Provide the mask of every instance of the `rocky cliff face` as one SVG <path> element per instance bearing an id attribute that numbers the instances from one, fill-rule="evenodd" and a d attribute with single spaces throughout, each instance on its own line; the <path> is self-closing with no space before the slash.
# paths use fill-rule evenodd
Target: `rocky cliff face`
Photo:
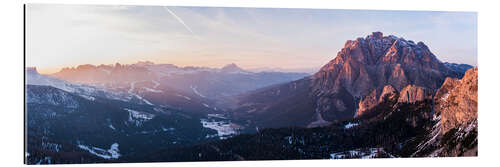
<path id="1" fill-rule="evenodd" d="M 337 57 L 321 68 L 313 77 L 315 80 L 313 85 L 316 89 L 323 90 L 334 90 L 340 87 L 344 87 L 354 96 L 361 96 L 366 94 L 375 87 L 382 87 L 390 83 L 396 90 L 400 90 L 409 84 L 414 84 L 420 86 L 425 86 L 434 89 L 439 88 L 441 84 L 447 76 L 460 78 L 461 74 L 450 69 L 441 62 L 435 56 L 423 42 L 416 43 L 392 35 L 388 36 L 384 36 L 379 32 L 375 32 L 365 38 L 359 38 L 354 41 L 348 40 L 344 47 L 337 55 Z"/>
<path id="2" fill-rule="evenodd" d="M 441 115 L 442 132 L 443 134 L 447 132 L 451 129 L 460 125 L 461 124 L 473 121 L 477 118 L 478 81 L 477 68 L 475 68 L 467 71 L 462 79 L 460 80 L 449 78 L 448 77 L 443 85 L 438 91 L 435 98 L 436 104 L 435 109 L 437 113 Z"/>
<path id="3" fill-rule="evenodd" d="M 335 120 L 349 119 L 358 114 L 373 107 L 380 102 L 381 95 L 394 94 L 398 92 L 403 92 L 399 101 L 411 103 L 424 99 L 428 99 L 442 85 L 446 77 L 460 78 L 464 75 L 457 70 L 451 69 L 440 61 L 436 57 L 423 42 L 415 42 L 391 35 L 385 36 L 380 32 L 375 32 L 366 37 L 346 41 L 344 48 L 340 50 L 335 58 L 325 65 L 316 73 L 312 76 L 284 86 L 276 86 L 262 91 L 284 92 L 280 88 L 291 87 L 297 83 L 309 84 L 308 93 L 301 92 L 301 97 L 290 97 L 298 94 L 276 94 L 270 101 L 257 103 L 247 100 L 262 98 L 262 93 L 249 93 L 239 102 L 241 106 L 237 111 L 257 111 L 261 114 L 268 112 L 280 113 L 303 112 L 300 116 L 307 116 L 301 119 L 312 120 L 310 124 L 304 125 L 309 127 L 326 125 Z M 284 105 L 285 99 L 299 99 L 313 103 L 311 108 L 293 108 L 289 105 Z M 288 117 L 284 115 L 280 117 Z"/>
<path id="4" fill-rule="evenodd" d="M 359 107 L 356 113 L 356 117 L 363 115 L 363 113 L 367 111 L 385 101 L 390 100 L 395 100 L 398 96 L 399 98 L 399 92 L 396 90 L 390 85 L 386 85 L 382 90 L 379 89 L 375 89 L 370 93 L 362 98 L 359 103 Z"/>
<path id="5" fill-rule="evenodd" d="M 432 99 L 432 91 L 428 89 L 414 85 L 408 85 L 402 89 L 400 95 L 399 99 L 398 97 L 398 102 L 413 103 L 414 103 L 418 101 L 422 101 L 426 99 Z"/>
<path id="6" fill-rule="evenodd" d="M 369 94 L 365 96 L 361 99 L 359 103 L 359 107 L 356 113 L 356 117 L 362 116 L 365 112 L 369 110 L 382 103 L 389 101 L 395 101 L 398 103 L 412 103 L 421 102 L 425 100 L 432 100 L 432 91 L 426 88 L 414 85 L 408 85 L 399 92 L 390 85 L 386 85 L 383 89 L 375 89 Z"/>
<path id="7" fill-rule="evenodd" d="M 435 124 L 430 133 L 418 144 L 417 149 L 412 156 L 477 156 L 477 101 L 478 77 L 477 68 L 467 70 L 467 71 L 462 79 L 448 78 L 446 80 L 441 87 L 436 93 L 434 97 L 435 106 L 434 107 L 435 112 L 434 119 Z"/>
<path id="8" fill-rule="evenodd" d="M 399 101 L 413 102 L 426 98 L 442 84 L 446 77 L 460 78 L 462 74 L 449 68 L 436 57 L 422 41 L 418 43 L 391 35 L 385 36 L 380 32 L 375 32 L 365 38 L 359 38 L 353 41 L 347 41 L 344 47 L 337 55 L 337 57 L 321 68 L 320 71 L 312 76 L 312 81 L 313 97 L 317 97 L 317 105 L 326 120 L 344 119 L 348 116 L 353 116 L 348 114 L 341 117 L 332 117 L 329 113 L 341 111 L 330 102 L 336 101 L 331 95 L 339 92 L 339 90 L 345 90 L 355 100 L 349 103 L 356 103 L 359 109 L 363 111 L 372 107 L 377 103 L 380 93 L 386 85 L 390 85 L 396 91 L 402 91 Z M 349 111 L 354 115 L 355 110 Z M 357 100 L 361 100 L 358 104 Z"/>

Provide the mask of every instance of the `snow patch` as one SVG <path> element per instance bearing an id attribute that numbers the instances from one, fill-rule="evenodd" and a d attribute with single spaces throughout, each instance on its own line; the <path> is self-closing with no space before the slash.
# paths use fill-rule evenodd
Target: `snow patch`
<path id="1" fill-rule="evenodd" d="M 162 91 L 161 90 L 153 89 L 145 87 L 144 88 L 145 90 L 151 92 L 157 93 L 161 93 Z"/>
<path id="2" fill-rule="evenodd" d="M 133 92 L 135 88 L 135 83 L 137 82 L 131 82 L 130 85 L 130 90 L 129 88 L 128 93 L 136 97 L 141 100 L 145 103 L 149 105 L 153 105 L 152 103 L 140 96 L 134 93 Z"/>
<path id="3" fill-rule="evenodd" d="M 193 91 L 194 93 L 201 97 L 205 98 L 206 96 L 203 95 L 198 91 L 196 86 L 191 85 L 190 87 Z"/>
<path id="4" fill-rule="evenodd" d="M 79 144 L 78 147 L 83 150 L 87 151 L 90 153 L 102 158 L 107 159 L 118 159 L 121 155 L 119 152 L 119 148 L 118 150 L 119 144 L 117 143 L 113 143 L 108 150 L 105 150 L 101 148 L 90 146 L 83 145 Z"/>
<path id="5" fill-rule="evenodd" d="M 50 157 L 44 157 L 44 158 L 39 160 L 36 164 L 36 165 L 40 165 L 43 161 L 44 162 L 47 164 L 51 164 L 51 162 L 52 158 Z"/>
<path id="6" fill-rule="evenodd" d="M 343 127 L 346 129 L 347 129 L 360 125 L 357 123 L 352 123 L 350 122 Z"/>
<path id="7" fill-rule="evenodd" d="M 444 101 L 449 97 L 449 93 L 447 93 L 440 99 L 443 101 Z"/>
<path id="8" fill-rule="evenodd" d="M 203 127 L 206 128 L 212 129 L 217 131 L 217 134 L 215 135 L 208 135 L 207 138 L 210 137 L 214 137 L 218 136 L 220 139 L 224 139 L 232 135 L 237 134 L 237 132 L 235 128 L 233 128 L 232 123 L 225 121 L 219 121 L 203 119 L 200 119 L 201 122 Z"/>
<path id="9" fill-rule="evenodd" d="M 90 101 L 95 101 L 95 97 L 90 96 L 81 94 L 80 96 Z"/>
<path id="10" fill-rule="evenodd" d="M 228 119 L 222 114 L 207 114 L 208 117 L 211 117 L 223 119 Z"/>
<path id="11" fill-rule="evenodd" d="M 135 123 L 136 126 L 138 126 L 142 125 L 142 123 L 150 120 L 154 118 L 156 116 L 153 114 L 147 113 L 145 112 L 137 111 L 126 108 L 123 109 L 129 112 L 129 117 L 128 121 L 131 122 Z"/>
<path id="12" fill-rule="evenodd" d="M 204 106 L 208 108 L 210 108 L 210 106 L 208 104 L 202 103 L 203 105 Z"/>
<path id="13" fill-rule="evenodd" d="M 108 127 L 112 129 L 112 130 L 116 130 L 114 126 L 111 124 L 110 123 Z"/>
<path id="14" fill-rule="evenodd" d="M 160 83 L 154 80 L 151 81 L 155 84 L 153 87 L 153 89 L 156 89 L 160 84 Z"/>
<path id="15" fill-rule="evenodd" d="M 176 129 L 174 128 L 168 128 L 162 127 L 162 129 L 164 132 L 168 131 L 172 131 Z"/>
<path id="16" fill-rule="evenodd" d="M 367 149 L 357 149 L 340 152 L 332 153 L 330 155 L 330 159 L 338 159 L 355 158 L 368 159 L 375 158 L 378 156 L 383 155 L 387 156 L 391 158 L 395 158 L 396 157 L 391 154 L 387 153 L 383 148 L 371 148 Z"/>
<path id="17" fill-rule="evenodd" d="M 188 97 L 183 95 L 177 94 L 175 95 L 181 97 L 182 97 L 186 99 L 186 100 L 190 100 L 192 99 Z"/>
<path id="18" fill-rule="evenodd" d="M 61 144 L 52 143 L 48 142 L 43 142 L 42 140 L 42 148 L 45 150 L 50 150 L 55 152 L 59 152 L 61 148 Z"/>

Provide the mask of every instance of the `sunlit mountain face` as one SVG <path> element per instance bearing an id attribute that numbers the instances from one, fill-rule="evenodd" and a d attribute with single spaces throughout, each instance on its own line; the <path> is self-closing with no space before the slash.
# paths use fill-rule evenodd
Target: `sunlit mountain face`
<path id="1" fill-rule="evenodd" d="M 93 65 L 81 65 L 74 67 L 66 67 L 55 73 L 46 75 L 39 74 L 35 67 L 26 68 L 26 109 L 27 145 L 26 156 L 28 164 L 41 164 L 119 162 L 209 161 L 230 160 L 381 158 L 400 157 L 477 156 L 477 69 L 469 65 L 443 62 L 422 42 L 415 42 L 391 35 L 385 36 L 379 31 L 365 37 L 347 41 L 335 58 L 328 62 L 315 73 L 276 72 L 268 71 L 254 72 L 241 68 L 235 64 L 229 64 L 221 68 L 195 67 L 182 67 L 171 64 L 156 64 L 152 62 L 140 62 L 133 64 Z"/>

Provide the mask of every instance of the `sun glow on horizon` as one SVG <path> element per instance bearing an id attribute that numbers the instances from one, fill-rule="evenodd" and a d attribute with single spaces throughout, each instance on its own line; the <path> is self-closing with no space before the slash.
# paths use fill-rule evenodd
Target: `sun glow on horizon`
<path id="1" fill-rule="evenodd" d="M 173 64 L 179 66 L 193 66 L 219 68 L 227 64 L 234 63 L 244 69 L 271 68 L 294 69 L 318 69 L 335 57 L 347 40 L 351 40 L 368 35 L 375 31 L 380 31 L 387 35 L 393 35 L 416 41 L 423 41 L 440 60 L 477 66 L 477 14 L 473 12 L 382 11 L 360 10 L 252 8 L 194 7 L 131 6 L 113 5 L 67 5 L 45 4 L 28 4 L 26 8 L 26 64 L 30 67 L 37 67 L 40 73 L 49 74 L 57 72 L 65 67 L 74 67 L 85 64 L 133 64 L 139 61 L 149 60 L 158 64 Z"/>

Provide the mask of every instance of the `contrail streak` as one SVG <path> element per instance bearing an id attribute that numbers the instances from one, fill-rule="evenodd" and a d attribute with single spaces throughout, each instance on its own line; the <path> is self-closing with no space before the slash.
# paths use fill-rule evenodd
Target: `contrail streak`
<path id="1" fill-rule="evenodd" d="M 166 10 L 168 12 L 179 22 L 194 36 L 199 39 L 199 38 L 192 30 L 186 23 L 185 25 L 185 22 L 173 12 L 169 9 L 167 8 L 169 7 L 164 7 Z"/>

